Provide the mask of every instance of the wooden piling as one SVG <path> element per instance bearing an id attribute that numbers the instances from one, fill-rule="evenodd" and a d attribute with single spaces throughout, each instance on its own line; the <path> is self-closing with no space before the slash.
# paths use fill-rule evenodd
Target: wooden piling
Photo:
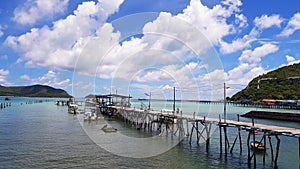
<path id="1" fill-rule="evenodd" d="M 189 136 L 189 122 L 187 118 L 186 121 L 186 136 Z"/>
<path id="2" fill-rule="evenodd" d="M 252 165 L 251 164 L 250 150 L 250 138 L 251 132 L 249 131 L 247 139 L 247 143 L 248 157 L 248 166 Z"/>
<path id="3" fill-rule="evenodd" d="M 264 149 L 266 150 L 266 133 L 264 131 L 263 137 L 264 145 Z M 263 159 L 263 164 L 265 164 L 266 151 L 265 151 L 264 150 Z"/>
<path id="4" fill-rule="evenodd" d="M 210 139 L 211 123 L 206 123 L 205 121 L 205 127 L 207 136 L 206 139 L 206 152 L 208 152 L 209 151 Z M 207 126 L 208 124 L 209 126 L 210 127 Z"/>
<path id="5" fill-rule="evenodd" d="M 197 138 L 197 144 L 199 144 L 199 138 L 200 140 L 199 135 L 198 121 L 196 121 L 196 130 L 197 136 L 196 134 Z"/>
<path id="6" fill-rule="evenodd" d="M 219 137 L 220 145 L 220 156 L 222 156 L 222 130 L 221 121 L 221 117 L 219 114 L 219 135 L 220 139 Z"/>
<path id="7" fill-rule="evenodd" d="M 238 134 L 237 134 L 234 141 L 232 146 L 230 150 L 231 155 L 233 150 L 233 149 L 236 143 L 238 136 Z"/>
<path id="8" fill-rule="evenodd" d="M 225 141 L 224 139 L 225 149 L 225 158 L 227 158 L 227 154 L 228 144 L 227 131 L 226 126 L 223 127 L 224 131 L 224 135 L 225 139 L 224 137 Z"/>
<path id="9" fill-rule="evenodd" d="M 274 160 L 274 156 L 272 143 L 271 138 L 271 136 L 268 136 L 270 148 L 271 152 L 271 157 L 273 163 Z"/>
<path id="10" fill-rule="evenodd" d="M 219 126 L 219 134 L 220 140 L 219 138 L 220 144 L 220 155 L 222 155 L 222 128 L 220 123 Z"/>
<path id="11" fill-rule="evenodd" d="M 254 148 L 253 148 L 254 162 L 254 168 L 256 168 L 256 152 L 255 141 L 256 143 L 255 136 L 255 132 L 253 128 L 252 132 L 253 136 Z"/>
<path id="12" fill-rule="evenodd" d="M 194 122 L 193 122 L 191 131 L 189 143 L 191 144 L 193 131 L 194 129 Z"/>
<path id="13" fill-rule="evenodd" d="M 279 154 L 280 140 L 278 136 L 279 135 L 275 135 L 275 136 L 277 140 L 276 150 L 276 154 L 274 164 L 275 165 L 274 168 L 277 169 L 278 167 L 277 163 Z"/>

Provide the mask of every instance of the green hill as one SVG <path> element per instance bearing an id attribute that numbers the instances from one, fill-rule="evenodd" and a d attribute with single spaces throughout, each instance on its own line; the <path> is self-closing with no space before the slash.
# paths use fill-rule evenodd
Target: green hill
<path id="1" fill-rule="evenodd" d="M 71 97 L 67 92 L 61 89 L 56 89 L 52 87 L 43 85 L 33 85 L 31 86 L 14 86 L 10 87 L 0 86 L 0 96 L 12 96 L 31 97 L 65 97 L 63 98 Z"/>
<path id="2" fill-rule="evenodd" d="M 250 81 L 246 88 L 237 93 L 230 98 L 234 101 L 249 100 L 258 101 L 258 100 L 267 99 L 290 100 L 300 100 L 300 63 L 287 66 L 283 67 L 259 76 Z"/>

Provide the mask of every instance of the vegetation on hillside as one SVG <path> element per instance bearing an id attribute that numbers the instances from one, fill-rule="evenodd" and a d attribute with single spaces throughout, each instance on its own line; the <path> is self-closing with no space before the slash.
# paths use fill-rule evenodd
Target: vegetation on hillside
<path id="1" fill-rule="evenodd" d="M 246 100 L 251 100 L 256 101 L 264 99 L 268 99 L 289 100 L 300 100 L 300 63 L 287 66 L 283 67 L 259 76 L 250 81 L 246 88 L 232 96 L 231 100 L 237 101 Z"/>
<path id="2" fill-rule="evenodd" d="M 62 97 L 67 98 L 71 96 L 65 91 L 61 89 L 56 89 L 52 87 L 43 85 L 34 85 L 32 86 L 16 86 L 10 87 L 0 86 L 0 96 L 11 96 L 30 97 Z"/>

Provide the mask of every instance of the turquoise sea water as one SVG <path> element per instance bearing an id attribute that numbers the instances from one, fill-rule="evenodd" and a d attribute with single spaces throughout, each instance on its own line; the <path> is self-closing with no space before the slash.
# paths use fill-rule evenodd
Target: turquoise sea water
<path id="1" fill-rule="evenodd" d="M 40 103 L 35 102 L 32 98 L 12 98 L 10 107 L 0 110 L 0 168 L 129 168 L 216 168 L 249 168 L 247 161 L 246 141 L 247 135 L 246 131 L 242 132 L 243 150 L 241 155 L 237 146 L 232 154 L 228 154 L 227 158 L 220 154 L 219 147 L 218 128 L 212 136 L 209 152 L 207 154 L 204 143 L 198 145 L 193 141 L 191 146 L 186 138 L 182 142 L 169 151 L 157 156 L 148 158 L 130 158 L 118 156 L 110 153 L 95 144 L 87 135 L 81 127 L 77 117 L 67 113 L 67 107 L 54 105 L 56 99 L 34 99 L 36 100 L 45 100 Z M 298 140 L 295 138 L 280 136 L 281 143 L 278 164 L 279 168 L 299 168 L 298 145 Z M 179 107 L 184 113 L 204 115 L 209 116 L 217 116 L 223 113 L 223 104 L 202 104 L 190 102 L 178 102 L 176 107 Z M 256 108 L 245 108 L 228 105 L 228 119 L 236 119 L 236 113 L 243 113 Z M 295 123 L 265 120 L 255 120 L 256 123 L 261 123 L 300 128 L 299 123 Z M 262 154 L 257 154 L 257 168 L 272 168 L 270 151 L 268 149 L 265 166 L 263 165 L 262 158 Z M 119 125 L 121 130 L 130 133 L 131 136 L 138 137 L 145 135 L 144 131 L 139 131 L 129 126 L 123 125 Z M 151 102 L 152 108 L 158 110 L 162 108 L 172 109 L 173 102 Z M 233 128 L 228 128 L 229 141 L 232 143 L 237 133 L 237 129 Z M 140 107 L 141 102 L 135 101 L 132 106 Z M 248 119 L 242 118 L 241 121 L 251 121 Z M 3 98 L 0 98 L 1 103 L 5 102 Z M 272 137 L 274 147 L 276 142 Z"/>

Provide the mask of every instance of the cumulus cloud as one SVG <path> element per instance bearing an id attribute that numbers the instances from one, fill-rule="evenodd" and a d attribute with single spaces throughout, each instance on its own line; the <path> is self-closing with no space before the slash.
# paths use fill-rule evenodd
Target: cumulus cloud
<path id="1" fill-rule="evenodd" d="M 211 52 L 212 44 L 217 45 L 222 38 L 236 31 L 235 26 L 241 27 L 246 25 L 246 18 L 241 14 L 237 14 L 240 10 L 241 2 L 236 0 L 230 1 L 226 1 L 210 9 L 205 6 L 198 0 L 191 0 L 190 5 L 180 14 L 173 16 L 169 13 L 161 12 L 155 20 L 144 25 L 143 30 L 143 36 L 138 38 L 131 37 L 121 43 L 118 42 L 121 36 L 120 32 L 114 32 L 111 24 L 105 24 L 101 29 L 97 31 L 97 37 L 91 39 L 80 56 L 79 61 L 76 67 L 76 71 L 81 72 L 87 71 L 89 74 L 93 74 L 97 68 L 96 76 L 105 79 L 114 79 L 114 84 L 111 84 L 116 87 L 124 82 L 115 79 L 128 79 L 137 82 L 152 82 L 165 81 L 169 80 L 169 82 L 163 86 L 172 85 L 190 87 L 196 87 L 197 85 L 193 79 L 199 76 L 199 70 L 205 68 L 206 73 L 221 67 L 220 61 L 216 54 Z M 235 25 L 228 24 L 227 19 L 231 17 L 236 17 Z"/>
<path id="2" fill-rule="evenodd" d="M 31 84 L 37 84 L 48 85 L 56 88 L 60 88 L 67 89 L 71 86 L 70 81 L 70 79 L 66 79 L 62 80 L 60 78 L 61 74 L 54 71 L 50 70 L 47 73 L 39 77 L 35 78 L 30 77 L 30 76 L 25 74 L 25 75 L 20 76 L 20 79 L 27 82 Z"/>
<path id="3" fill-rule="evenodd" d="M 124 60 L 124 56 L 131 55 L 125 59 L 128 60 L 122 63 L 122 67 L 116 66 L 123 71 L 117 71 L 122 72 L 120 77 L 127 77 L 123 72 L 136 72 L 143 68 L 143 67 L 152 66 L 156 63 L 162 63 L 171 64 L 182 61 L 188 61 L 186 53 L 191 50 L 196 53 L 196 57 L 206 52 L 211 47 L 211 43 L 218 44 L 221 38 L 235 31 L 234 25 L 227 24 L 227 19 L 232 16 L 241 21 L 236 25 L 245 25 L 246 18 L 241 14 L 235 15 L 239 11 L 240 1 L 225 1 L 221 4 L 217 5 L 211 9 L 205 6 L 198 0 L 191 0 L 190 4 L 187 8 L 183 10 L 183 13 L 173 16 L 169 13 L 162 12 L 155 20 L 146 24 L 143 29 L 144 36 L 141 39 L 133 38 L 129 41 L 123 43 L 122 46 L 117 46 L 114 50 L 118 54 L 111 54 L 105 62 L 109 62 L 109 60 Z M 112 70 L 114 65 L 106 66 L 109 64 L 103 64 L 100 69 L 104 72 L 112 72 L 107 69 Z M 140 53 L 138 52 L 141 51 L 154 50 L 152 49 L 161 50 L 155 55 L 153 51 Z M 160 34 L 156 38 L 153 33 Z M 170 55 L 162 51 L 167 51 L 172 54 Z M 139 55 L 133 55 L 133 51 Z M 102 76 L 106 73 L 100 73 Z M 144 61 L 144 65 L 140 63 Z M 124 70 L 125 67 L 128 71 Z"/>
<path id="4" fill-rule="evenodd" d="M 227 76 L 227 83 L 232 84 L 246 85 L 251 80 L 255 77 L 262 74 L 268 72 L 261 65 L 261 59 L 266 56 L 275 52 L 279 50 L 278 46 L 274 45 L 275 44 L 266 43 L 261 46 L 257 47 L 253 50 L 247 50 L 243 51 L 241 55 L 238 60 L 239 60 L 239 65 L 236 67 L 228 71 Z M 232 94 L 238 90 L 231 90 Z"/>
<path id="5" fill-rule="evenodd" d="M 230 43 L 224 42 L 226 41 L 222 41 L 220 42 L 221 46 L 221 49 L 220 49 L 223 54 L 227 54 L 235 52 L 239 50 L 241 50 L 247 47 L 250 47 L 252 42 L 256 40 L 259 34 L 259 33 L 255 28 L 253 29 L 252 29 L 250 33 L 245 35 L 241 38 L 234 40 Z"/>
<path id="6" fill-rule="evenodd" d="M 261 32 L 265 29 L 269 28 L 273 26 L 280 27 L 280 26 L 283 21 L 283 19 L 278 15 L 274 14 L 269 16 L 267 15 L 263 15 L 260 17 L 256 17 L 254 20 L 254 24 L 255 26 L 251 29 L 250 33 L 245 35 L 241 38 L 239 38 L 234 40 L 230 43 L 223 41 L 220 42 L 221 46 L 221 49 L 220 49 L 222 53 L 227 54 L 235 52 L 246 48 L 251 47 L 251 43 L 257 40 L 261 34 Z"/>
<path id="7" fill-rule="evenodd" d="M 18 62 L 24 62 L 25 60 L 27 66 L 34 67 L 38 66 L 45 67 L 54 67 L 60 69 L 72 70 L 73 69 L 77 58 L 84 46 L 95 33 L 105 22 L 109 15 L 117 11 L 119 6 L 124 0 L 103 1 L 99 1 L 96 3 L 92 1 L 88 2 L 83 2 L 73 13 L 64 19 L 53 22 L 53 26 L 49 27 L 46 25 L 41 28 L 33 28 L 28 32 L 18 37 L 16 36 L 9 36 L 4 43 L 16 51 L 23 53 L 23 57 L 19 58 Z"/>
<path id="8" fill-rule="evenodd" d="M 262 57 L 267 56 L 267 55 L 275 52 L 278 51 L 279 48 L 276 45 L 267 43 L 263 45 L 254 49 L 253 51 L 251 50 L 247 50 L 243 51 L 241 56 L 239 58 L 240 63 L 246 62 L 249 63 L 258 63 L 260 62 Z"/>
<path id="9" fill-rule="evenodd" d="M 239 8 L 242 4 L 242 2 L 238 0 L 228 0 L 224 1 L 220 4 L 215 5 L 211 10 L 206 6 L 203 5 L 200 1 L 196 0 L 190 0 L 190 4 L 187 8 L 183 10 L 183 13 L 178 15 L 178 17 L 192 24 L 198 28 L 213 44 L 218 44 L 221 39 L 225 36 L 234 33 L 235 29 L 234 25 L 227 23 L 227 19 L 232 16 L 236 18 L 236 22 L 241 26 L 245 26 L 245 20 L 246 18 L 242 15 L 237 13 L 241 10 Z"/>
<path id="10" fill-rule="evenodd" d="M 235 40 L 231 44 L 224 42 L 223 38 L 238 32 L 240 28 L 247 27 L 247 18 L 240 12 L 241 0 L 225 0 L 211 8 L 206 7 L 198 0 L 191 0 L 189 5 L 180 14 L 173 16 L 169 13 L 161 12 L 155 20 L 144 25 L 142 37 L 129 37 L 120 44 L 121 32 L 116 32 L 112 24 L 105 23 L 109 15 L 117 11 L 123 0 L 103 1 L 96 2 L 84 2 L 70 15 L 64 19 L 53 22 L 53 26 L 45 26 L 41 28 L 34 28 L 20 36 L 9 36 L 6 40 L 6 44 L 23 55 L 17 62 L 25 62 L 27 66 L 34 67 L 38 66 L 45 67 L 52 67 L 57 69 L 72 70 L 76 64 L 76 72 L 89 75 L 94 75 L 103 79 L 118 78 L 127 78 L 136 82 L 147 82 L 170 81 L 165 85 L 158 84 L 161 88 L 171 86 L 197 87 L 197 81 L 205 81 L 216 84 L 222 80 L 231 78 L 235 80 L 264 71 L 254 66 L 269 52 L 276 51 L 276 46 L 271 44 L 257 49 L 244 51 L 240 59 L 241 65 L 227 74 L 221 71 L 219 58 L 214 54 L 208 53 L 213 45 L 220 45 L 222 53 L 230 53 L 248 47 L 260 35 L 257 27 L 242 38 Z M 51 81 L 50 77 L 54 73 L 50 71 L 44 76 L 33 80 L 47 83 L 54 83 L 62 82 L 61 80 Z M 277 23 L 260 25 L 261 30 Z M 22 80 L 32 80 L 29 76 L 23 75 Z M 257 24 L 263 22 L 257 18 Z M 233 18 L 235 22 L 227 22 Z M 196 91 L 195 97 L 200 96 Z M 244 74 L 239 74 L 241 69 Z M 88 85 L 91 90 L 92 85 Z"/>
<path id="11" fill-rule="evenodd" d="M 292 35 L 295 31 L 300 30 L 300 13 L 295 13 L 294 15 L 289 21 L 287 25 L 284 29 L 279 35 L 280 36 L 288 36 Z"/>
<path id="12" fill-rule="evenodd" d="M 56 14 L 63 13 L 66 9 L 68 4 L 68 0 L 27 0 L 22 6 L 15 9 L 14 11 L 14 15 L 13 20 L 18 23 L 25 25 L 27 24 L 31 25 L 42 19 L 46 17 L 47 18 L 52 17 Z"/>
<path id="13" fill-rule="evenodd" d="M 286 55 L 286 59 L 288 63 L 288 65 L 292 65 L 300 62 L 300 60 L 296 60 L 293 56 Z"/>
<path id="14" fill-rule="evenodd" d="M 7 80 L 6 79 L 9 74 L 9 71 L 8 70 L 0 69 L 0 83 L 3 84 L 7 84 Z"/>
<path id="15" fill-rule="evenodd" d="M 260 17 L 256 17 L 254 20 L 254 22 L 255 26 L 259 28 L 260 29 L 265 29 L 269 28 L 273 26 L 280 27 L 280 26 L 283 21 L 283 20 L 278 14 L 274 14 L 269 16 L 267 15 L 263 15 Z"/>

